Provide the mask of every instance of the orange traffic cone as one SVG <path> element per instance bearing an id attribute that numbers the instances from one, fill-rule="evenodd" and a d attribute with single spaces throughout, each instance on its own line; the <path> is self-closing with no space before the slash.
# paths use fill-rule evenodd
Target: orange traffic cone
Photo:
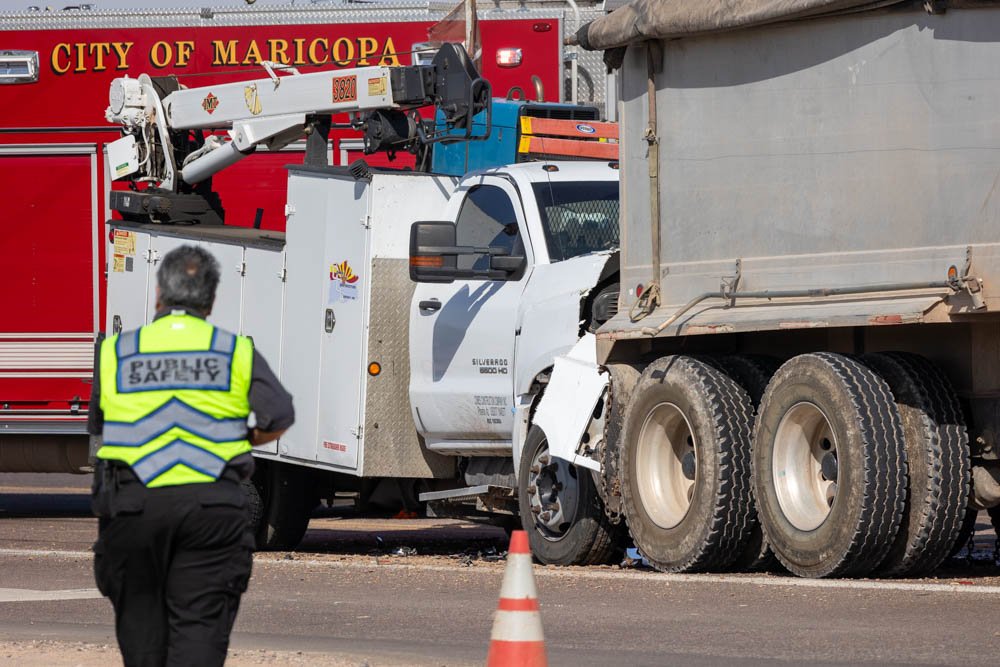
<path id="1" fill-rule="evenodd" d="M 547 661 L 535 583 L 532 572 L 532 560 L 526 531 L 519 530 L 512 533 L 498 607 L 494 620 L 486 667 L 547 667 Z"/>

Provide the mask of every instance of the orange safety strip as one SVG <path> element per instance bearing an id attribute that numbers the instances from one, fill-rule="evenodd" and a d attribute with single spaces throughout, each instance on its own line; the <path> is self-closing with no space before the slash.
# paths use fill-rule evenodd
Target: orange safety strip
<path id="1" fill-rule="evenodd" d="M 533 135 L 546 135 L 560 137 L 572 137 L 582 139 L 619 139 L 618 123 L 541 118 L 524 116 L 521 119 L 521 128 L 522 134 Z"/>
<path id="2" fill-rule="evenodd" d="M 617 143 L 552 138 L 548 137 L 522 137 L 519 143 L 519 152 L 524 153 L 592 158 L 610 160 L 617 160 L 619 156 L 619 147 Z"/>

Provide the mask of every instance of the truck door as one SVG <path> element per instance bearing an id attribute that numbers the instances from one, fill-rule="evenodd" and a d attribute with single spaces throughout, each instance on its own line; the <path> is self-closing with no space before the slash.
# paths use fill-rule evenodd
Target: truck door
<path id="1" fill-rule="evenodd" d="M 513 422 L 514 357 L 517 307 L 528 275 L 527 271 L 514 280 L 457 280 L 449 284 L 418 283 L 410 308 L 411 401 L 416 425 L 431 446 L 449 440 L 510 440 Z M 463 196 L 455 218 L 457 245 L 506 247 L 512 254 L 526 254 L 530 267 L 531 259 L 523 209 L 517 191 L 508 181 L 496 176 L 484 176 L 468 189 L 460 189 L 455 196 Z M 488 257 L 459 257 L 459 268 L 488 268 Z"/>

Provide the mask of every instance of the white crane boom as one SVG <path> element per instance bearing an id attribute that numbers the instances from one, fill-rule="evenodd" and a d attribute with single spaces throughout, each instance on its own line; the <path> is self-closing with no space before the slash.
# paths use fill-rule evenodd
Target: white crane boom
<path id="1" fill-rule="evenodd" d="M 445 137 L 426 130 L 415 109 L 434 104 L 443 114 L 447 130 L 466 129 L 466 138 L 483 139 L 471 134 L 472 116 L 489 107 L 490 91 L 461 47 L 444 43 L 430 65 L 365 67 L 301 74 L 296 69 L 265 62 L 266 78 L 192 88 L 181 87 L 175 77 L 116 78 L 111 85 L 106 120 L 122 125 L 124 137 L 108 146 L 113 178 L 133 181 L 133 191 L 128 196 L 112 194 L 112 207 L 126 216 L 173 221 L 180 202 L 187 208 L 196 197 L 209 198 L 203 186 L 211 176 L 253 152 L 261 144 L 274 151 L 305 136 L 318 137 L 307 148 L 307 162 L 324 161 L 330 114 L 350 112 L 355 126 L 364 131 L 365 152 L 412 150 Z M 216 134 L 202 135 L 202 131 L 227 130 L 228 139 Z M 206 204 L 218 212 L 221 206 Z"/>

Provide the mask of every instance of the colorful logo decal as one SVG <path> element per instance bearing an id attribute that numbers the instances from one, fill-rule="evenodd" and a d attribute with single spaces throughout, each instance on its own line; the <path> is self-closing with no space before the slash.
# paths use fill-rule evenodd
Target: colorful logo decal
<path id="1" fill-rule="evenodd" d="M 245 87 L 244 91 L 246 106 L 252 115 L 259 115 L 262 111 L 262 106 L 260 102 L 258 89 L 256 84 L 252 84 Z"/>
<path id="2" fill-rule="evenodd" d="M 218 107 L 219 103 L 219 99 L 210 92 L 202 101 L 202 107 L 208 114 L 212 114 Z"/>
<path id="3" fill-rule="evenodd" d="M 576 125 L 576 128 L 579 132 L 587 134 L 593 134 L 597 131 L 595 128 L 589 125 L 581 123 Z"/>
<path id="4" fill-rule="evenodd" d="M 339 280 L 343 284 L 355 284 L 358 280 L 358 276 L 354 274 L 354 273 L 348 262 L 346 260 L 338 264 L 333 264 L 330 268 L 330 280 Z"/>
<path id="5" fill-rule="evenodd" d="M 357 299 L 359 275 L 355 274 L 347 259 L 338 264 L 331 264 L 329 268 L 329 277 L 330 281 L 329 298 L 330 303 L 353 301 Z"/>

